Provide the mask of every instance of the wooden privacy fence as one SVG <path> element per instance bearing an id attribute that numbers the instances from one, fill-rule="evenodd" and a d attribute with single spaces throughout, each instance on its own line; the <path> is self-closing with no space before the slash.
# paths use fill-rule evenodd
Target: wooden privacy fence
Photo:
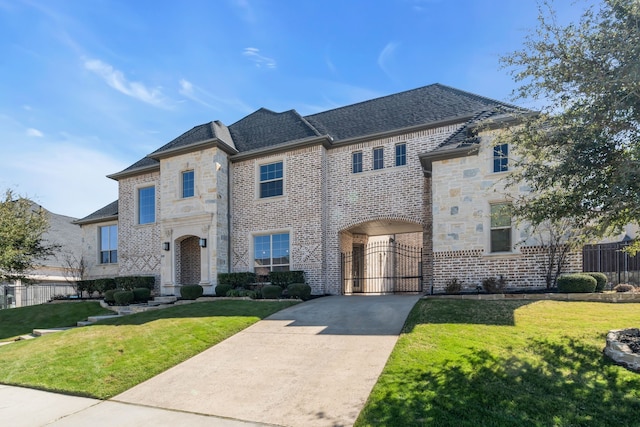
<path id="1" fill-rule="evenodd" d="M 610 282 L 614 285 L 621 283 L 631 283 L 636 285 L 640 285 L 640 252 L 634 256 L 630 256 L 624 249 L 632 243 L 631 241 L 623 241 L 623 242 L 589 245 L 583 246 L 583 271 L 588 272 L 601 272 L 606 274 Z"/>

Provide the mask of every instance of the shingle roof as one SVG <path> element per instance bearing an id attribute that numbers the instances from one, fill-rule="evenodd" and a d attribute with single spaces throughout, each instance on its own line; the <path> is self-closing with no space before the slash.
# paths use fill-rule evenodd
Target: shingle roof
<path id="1" fill-rule="evenodd" d="M 298 113 L 294 110 L 290 110 L 282 113 L 277 113 L 267 109 L 262 108 L 229 126 L 230 131 L 237 148 L 240 152 L 252 150 L 320 135 L 320 133 L 312 126 Z"/>
<path id="2" fill-rule="evenodd" d="M 427 86 L 319 113 L 305 117 L 309 122 L 320 131 L 330 135 L 336 141 L 426 124 L 435 123 L 446 120 L 466 117 L 495 106 L 501 106 L 513 109 L 518 108 L 512 105 L 439 84 L 433 84 Z"/>
<path id="3" fill-rule="evenodd" d="M 234 123 L 227 128 L 222 123 L 215 121 L 196 126 L 150 154 L 152 156 L 216 138 L 239 153 L 258 150 L 317 136 L 329 136 L 335 142 L 418 126 L 434 124 L 445 121 L 465 120 L 476 115 L 497 109 L 522 112 L 527 111 L 512 105 L 440 84 L 439 83 L 374 99 L 303 117 L 294 110 L 278 113 L 262 108 Z M 145 157 L 122 171 L 110 176 L 115 178 L 119 175 L 155 167 L 160 164 L 156 159 Z M 466 131 L 462 128 L 445 143 L 452 144 L 464 137 Z"/>
<path id="4" fill-rule="evenodd" d="M 97 222 L 115 217 L 118 215 L 118 200 L 115 201 L 92 213 L 85 217 L 74 222 L 78 224 L 82 224 L 86 223 Z"/>
<path id="5" fill-rule="evenodd" d="M 196 126 L 153 152 L 150 156 L 171 150 L 187 146 L 216 138 L 218 139 L 231 148 L 235 148 L 232 140 L 229 136 L 225 126 L 218 121 L 214 121 Z"/>

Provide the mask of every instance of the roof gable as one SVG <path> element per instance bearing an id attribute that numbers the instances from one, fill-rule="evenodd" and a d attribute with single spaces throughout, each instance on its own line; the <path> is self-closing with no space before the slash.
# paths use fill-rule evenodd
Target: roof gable
<path id="1" fill-rule="evenodd" d="M 267 109 L 262 108 L 233 124 L 229 128 L 232 136 L 237 148 L 240 152 L 252 150 L 315 136 L 320 136 L 320 133 L 311 125 L 298 113 L 294 110 L 277 113 Z"/>

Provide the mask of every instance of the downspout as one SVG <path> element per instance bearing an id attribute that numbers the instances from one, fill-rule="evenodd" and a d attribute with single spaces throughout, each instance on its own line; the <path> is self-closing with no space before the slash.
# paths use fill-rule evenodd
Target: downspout
<path id="1" fill-rule="evenodd" d="M 227 249 L 227 273 L 231 273 L 231 207 L 233 198 L 231 196 L 231 175 L 230 160 L 227 154 L 227 196 L 228 200 L 227 219 L 228 234 L 227 243 L 228 248 Z"/>

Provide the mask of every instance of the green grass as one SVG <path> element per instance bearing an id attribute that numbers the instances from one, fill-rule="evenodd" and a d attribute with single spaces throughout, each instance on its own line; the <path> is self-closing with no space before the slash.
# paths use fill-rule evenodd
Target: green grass
<path id="1" fill-rule="evenodd" d="M 534 426 L 636 426 L 640 424 L 640 375 L 612 363 L 602 352 L 607 330 L 640 326 L 640 304 L 621 304 L 561 302 L 427 300 L 417 303 L 406 322 L 404 331 L 355 426 Z"/>
<path id="2" fill-rule="evenodd" d="M 75 326 L 78 321 L 86 320 L 87 316 L 109 314 L 113 314 L 112 311 L 100 307 L 98 302 L 72 302 L 66 303 L 44 304 L 20 308 L 0 310 L 0 341 L 7 341 L 17 336 L 31 333 L 34 328 L 49 328 Z"/>
<path id="3" fill-rule="evenodd" d="M 0 383 L 18 385 L 103 399 L 109 398 L 126 390 L 189 358 L 238 332 L 259 320 L 296 302 L 276 302 L 248 301 L 218 301 L 196 303 L 106 320 L 92 326 L 66 331 L 0 347 Z"/>

